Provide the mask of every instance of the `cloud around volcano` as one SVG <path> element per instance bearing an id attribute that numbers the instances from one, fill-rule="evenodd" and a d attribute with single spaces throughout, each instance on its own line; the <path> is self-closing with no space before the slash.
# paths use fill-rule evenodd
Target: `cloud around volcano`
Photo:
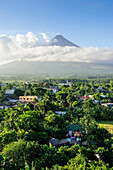
<path id="1" fill-rule="evenodd" d="M 43 37 L 43 41 L 40 41 L 40 38 L 39 38 L 34 34 L 32 32 L 28 32 L 26 35 L 18 34 L 14 36 L 0 35 L 0 64 L 7 62 L 18 60 L 35 61 L 60 61 L 77 62 L 96 63 L 113 63 L 113 50 L 106 47 L 105 48 L 91 47 L 84 47 L 78 48 L 74 46 L 70 46 L 50 45 L 51 40 L 50 39 L 45 33 L 41 33 L 41 34 Z"/>

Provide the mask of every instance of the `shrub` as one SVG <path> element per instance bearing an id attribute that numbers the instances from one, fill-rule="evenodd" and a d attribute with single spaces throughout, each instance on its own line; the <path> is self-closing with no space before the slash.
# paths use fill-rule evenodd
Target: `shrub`
<path id="1" fill-rule="evenodd" d="M 16 167 L 17 167 L 16 169 L 24 167 L 24 163 L 25 159 L 24 160 L 25 152 L 26 142 L 23 140 L 21 139 L 15 142 L 11 142 L 13 143 L 8 144 L 4 147 L 2 152 L 3 156 L 8 157 L 6 158 L 10 158 L 8 159 L 13 162 L 15 166 Z"/>
<path id="2" fill-rule="evenodd" d="M 25 164 L 25 160 L 30 167 L 32 166 L 32 161 L 36 158 L 40 157 L 39 155 L 41 151 L 39 150 L 41 150 L 41 146 L 37 143 L 33 141 L 34 142 L 26 142 L 25 140 L 21 139 L 15 142 L 11 142 L 13 143 L 8 144 L 3 148 L 2 155 L 8 158 L 10 162 L 12 162 L 14 164 L 15 168 L 15 170 L 22 168 L 24 168 Z"/>
<path id="3" fill-rule="evenodd" d="M 25 131 L 24 139 L 28 141 L 38 141 L 39 144 L 48 144 L 49 141 L 48 134 L 47 132 L 38 132 L 36 131 L 30 130 L 26 132 Z"/>
<path id="4" fill-rule="evenodd" d="M 15 130 L 11 130 L 7 131 L 3 131 L 1 134 L 0 132 L 0 143 L 1 149 L 7 144 L 11 142 L 16 140 L 17 138 L 17 134 Z"/>
<path id="5" fill-rule="evenodd" d="M 25 148 L 24 152 L 24 156 L 26 161 L 30 168 L 32 167 L 32 162 L 35 158 L 40 157 L 40 155 L 39 157 L 41 150 L 41 146 L 37 143 L 39 142 L 33 142 L 35 141 L 31 142 L 27 142 L 26 148 Z"/>

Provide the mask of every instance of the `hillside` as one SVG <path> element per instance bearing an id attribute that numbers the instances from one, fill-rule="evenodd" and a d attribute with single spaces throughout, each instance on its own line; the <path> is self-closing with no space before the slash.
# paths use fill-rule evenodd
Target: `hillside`
<path id="1" fill-rule="evenodd" d="M 75 75 L 81 76 L 79 75 L 92 75 L 90 76 L 98 75 L 102 76 L 107 75 L 112 75 L 113 73 L 113 65 L 110 65 L 94 64 L 72 62 L 43 62 L 37 61 L 37 62 L 19 61 L 16 61 L 6 64 L 0 66 L 0 76 L 11 75 L 13 76 L 18 75 L 26 75 L 24 74 L 31 75 L 36 75 L 39 77 L 43 76 L 50 77 L 61 77 L 65 76 L 67 77 Z"/>

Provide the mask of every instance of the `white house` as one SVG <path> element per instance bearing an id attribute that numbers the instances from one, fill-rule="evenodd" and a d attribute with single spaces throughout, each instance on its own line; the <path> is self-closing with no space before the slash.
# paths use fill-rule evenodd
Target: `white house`
<path id="1" fill-rule="evenodd" d="M 5 95 L 13 95 L 15 90 L 13 89 L 9 89 L 5 91 Z"/>
<path id="2" fill-rule="evenodd" d="M 11 107 L 9 106 L 0 106 L 0 110 L 5 109 Z"/>
<path id="3" fill-rule="evenodd" d="M 73 84 L 67 80 L 66 83 L 61 83 L 57 84 L 58 88 L 60 85 L 67 85 L 71 86 Z"/>
<path id="4" fill-rule="evenodd" d="M 61 115 L 65 115 L 66 113 L 66 111 L 55 111 L 56 114 Z"/>
<path id="5" fill-rule="evenodd" d="M 44 89 L 52 91 L 53 93 L 57 93 L 59 89 L 57 88 L 59 87 L 51 87 L 49 88 L 44 88 Z"/>
<path id="6" fill-rule="evenodd" d="M 113 103 L 102 103 L 102 106 L 105 106 L 111 108 L 113 107 Z"/>

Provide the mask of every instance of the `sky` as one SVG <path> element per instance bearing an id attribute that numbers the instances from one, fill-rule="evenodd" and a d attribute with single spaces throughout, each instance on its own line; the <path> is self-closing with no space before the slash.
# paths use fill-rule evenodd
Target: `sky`
<path id="1" fill-rule="evenodd" d="M 21 58 L 26 56 L 24 47 L 25 48 L 34 48 L 38 45 L 40 41 L 48 41 L 53 38 L 56 34 L 60 34 L 77 45 L 86 49 L 85 54 L 89 55 L 88 50 L 94 49 L 95 53 L 101 48 L 98 55 L 104 55 L 104 50 L 106 54 L 106 49 L 109 48 L 110 62 L 112 57 L 113 58 L 112 54 L 113 46 L 113 0 L 1 0 L 0 3 L 0 49 L 0 61 L 1 63 L 7 60 L 12 60 L 17 55 L 16 50 L 18 51 L 18 56 Z M 71 51 L 66 49 L 66 51 L 63 49 L 66 52 Z M 80 50 L 80 56 L 84 51 L 84 49 L 82 53 Z M 20 50 L 24 52 L 20 54 Z M 102 49 L 104 49 L 102 53 Z"/>
<path id="2" fill-rule="evenodd" d="M 52 38 L 58 33 L 62 35 L 76 44 L 82 47 L 91 47 L 89 46 L 98 47 L 108 47 L 113 49 L 113 0 L 2 0 L 0 2 L 0 34 L 14 35 L 18 33 L 23 34 L 28 32 L 32 32 L 39 36 L 42 31 Z"/>

